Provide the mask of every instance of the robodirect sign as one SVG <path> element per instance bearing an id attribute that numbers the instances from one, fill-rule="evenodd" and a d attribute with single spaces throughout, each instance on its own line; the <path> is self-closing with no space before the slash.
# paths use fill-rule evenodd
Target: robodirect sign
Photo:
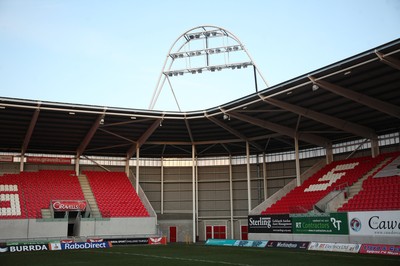
<path id="1" fill-rule="evenodd" d="M 292 233 L 292 221 L 289 215 L 256 215 L 248 217 L 248 232 L 251 233 Z"/>
<path id="2" fill-rule="evenodd" d="M 314 216 L 304 216 L 292 217 L 293 227 L 293 233 L 298 234 L 330 234 L 347 235 L 349 234 L 347 218 L 347 213 L 330 213 L 330 214 Z"/>
<path id="3" fill-rule="evenodd" d="M 99 249 L 108 248 L 112 247 L 111 243 L 107 242 L 74 242 L 72 243 L 61 243 L 60 246 L 61 250 L 68 250 L 87 249 Z"/>

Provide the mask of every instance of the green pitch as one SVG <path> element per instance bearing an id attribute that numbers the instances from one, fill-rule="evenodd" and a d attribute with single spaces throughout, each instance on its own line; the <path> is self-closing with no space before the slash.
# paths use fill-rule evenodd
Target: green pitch
<path id="1" fill-rule="evenodd" d="M 157 246 L 136 246 L 114 247 L 110 249 L 92 250 L 60 251 L 35 252 L 19 253 L 4 253 L 0 254 L 0 265 L 4 266 L 13 265 L 47 266 L 48 265 L 91 265 L 96 266 L 105 265 L 122 266 L 133 265 L 154 265 L 165 266 L 172 265 L 176 266 L 180 265 L 184 266 L 209 265 L 230 265 L 234 266 L 259 265 L 265 265 L 278 266 L 282 265 L 309 266 L 315 265 L 322 266 L 344 266 L 348 265 L 355 266 L 359 265 L 366 266 L 400 265 L 400 257 L 322 252 L 299 251 L 286 249 L 256 248 L 223 247 L 205 246 L 201 244 L 191 245 L 177 245 Z"/>

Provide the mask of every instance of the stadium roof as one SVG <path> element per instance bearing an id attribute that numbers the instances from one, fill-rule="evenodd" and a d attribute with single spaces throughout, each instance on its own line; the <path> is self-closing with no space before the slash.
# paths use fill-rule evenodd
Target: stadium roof
<path id="1" fill-rule="evenodd" d="M 264 153 L 294 151 L 294 136 L 298 136 L 300 149 L 319 147 L 351 140 L 375 138 L 379 135 L 400 131 L 400 39 L 391 42 L 312 72 L 220 106 L 202 111 L 184 112 L 168 112 L 72 104 L 8 98 L 0 98 L 0 152 L 111 156 L 132 157 L 135 153 L 136 147 L 140 147 L 140 157 L 191 157 L 193 143 L 196 148 L 196 154 L 200 157 L 209 156 L 246 155 L 246 142 L 250 142 L 250 153 Z"/>

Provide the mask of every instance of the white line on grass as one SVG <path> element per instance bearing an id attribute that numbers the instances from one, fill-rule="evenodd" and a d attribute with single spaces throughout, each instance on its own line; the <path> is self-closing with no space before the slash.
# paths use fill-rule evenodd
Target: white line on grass
<path id="1" fill-rule="evenodd" d="M 116 252 L 110 252 L 106 251 L 108 252 L 101 252 L 103 254 L 114 254 L 123 255 L 134 256 L 147 257 L 160 259 L 177 260 L 195 262 L 199 262 L 213 264 L 236 265 L 234 266 L 252 266 L 248 264 L 234 263 L 222 261 L 216 261 L 197 259 L 184 258 L 176 257 L 172 257 L 155 255 L 141 254 L 136 253 Z M 101 253 L 97 251 L 96 251 L 96 252 Z"/>

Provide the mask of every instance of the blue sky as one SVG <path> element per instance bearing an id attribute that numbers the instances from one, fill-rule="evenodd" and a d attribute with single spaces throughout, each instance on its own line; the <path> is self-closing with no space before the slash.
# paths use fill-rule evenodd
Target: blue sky
<path id="1" fill-rule="evenodd" d="M 400 37 L 400 0 L 249 0 L 245 1 L 219 0 L 187 1 L 181 0 L 117 1 L 39 0 L 0 0 L 0 97 L 9 97 L 60 102 L 141 109 L 147 109 L 168 51 L 175 40 L 184 32 L 199 25 L 215 25 L 227 29 L 238 37 L 246 47 L 270 86 L 275 85 L 388 42 Z M 186 111 L 201 110 L 219 105 L 255 92 L 252 72 L 227 70 L 216 73 L 171 78 L 171 82 L 182 110 Z M 169 87 L 165 85 L 154 109 L 172 111 L 177 109 Z"/>

